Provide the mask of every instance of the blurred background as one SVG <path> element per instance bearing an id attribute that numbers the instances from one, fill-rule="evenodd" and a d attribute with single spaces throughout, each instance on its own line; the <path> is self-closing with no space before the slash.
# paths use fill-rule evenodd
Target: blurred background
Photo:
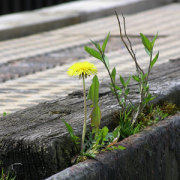
<path id="1" fill-rule="evenodd" d="M 72 1 L 76 1 L 74 0 L 0 0 L 0 15 L 10 14 L 12 13 L 25 11 L 39 9 L 41 8 L 50 6 L 64 3 Z"/>

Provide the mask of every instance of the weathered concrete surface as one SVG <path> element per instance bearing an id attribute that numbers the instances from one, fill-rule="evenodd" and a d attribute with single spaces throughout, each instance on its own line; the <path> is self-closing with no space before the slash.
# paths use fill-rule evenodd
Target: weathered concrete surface
<path id="1" fill-rule="evenodd" d="M 0 161 L 1 159 L 5 168 L 14 163 L 22 163 L 22 166 L 18 165 L 13 167 L 17 173 L 17 180 L 38 180 L 46 178 L 66 168 L 70 163 L 70 156 L 75 154 L 74 153 L 73 145 L 61 119 L 63 118 L 70 124 L 71 124 L 77 136 L 81 137 L 83 122 L 83 99 L 82 92 L 75 92 L 67 97 L 42 103 L 36 106 L 15 113 L 2 118 L 0 118 L 1 123 L 0 132 Z M 160 93 L 158 101 L 162 99 L 175 103 L 180 104 L 180 100 L 179 96 L 180 92 L 180 60 L 155 67 L 150 76 L 150 86 L 155 94 Z M 100 98 L 99 102 L 102 114 L 101 127 L 107 125 L 112 131 L 113 127 L 113 115 L 118 111 L 117 103 L 106 84 L 100 84 Z M 138 97 L 137 84 L 131 82 L 130 87 L 132 100 L 136 101 Z M 153 148 L 158 149 L 158 143 L 162 141 L 156 138 L 152 142 L 156 147 L 150 146 L 150 152 L 154 153 Z M 122 164 L 121 166 L 128 169 L 130 164 L 124 160 L 115 162 Z M 99 162 L 93 162 L 92 167 L 97 169 L 100 168 Z M 178 142 L 179 130 L 179 126 L 176 126 L 176 135 L 175 137 Z M 107 175 L 107 179 L 114 171 L 113 168 L 108 168 L 113 170 L 112 172 L 108 171 L 104 174 Z M 147 131 L 151 134 L 145 136 L 145 140 L 152 137 L 151 131 Z M 141 136 L 141 141 L 133 144 L 133 146 L 141 148 L 137 145 L 144 139 Z M 95 176 L 92 172 L 92 177 L 104 177 L 102 173 Z M 129 160 L 133 161 L 134 158 L 129 151 Z M 87 130 L 90 130 L 90 119 L 88 119 L 88 125 Z M 175 149 L 179 149 L 179 144 L 175 145 Z M 142 163 L 146 164 L 146 159 L 142 159 Z M 131 174 L 135 174 L 137 173 L 134 169 Z M 162 130 L 162 136 L 167 133 Z M 88 116 L 90 113 L 90 109 L 88 106 Z M 109 156 L 107 163 L 111 163 Z M 163 161 L 159 168 L 163 168 Z M 138 154 L 137 159 L 141 154 L 141 150 Z M 165 153 L 172 152 L 167 149 Z M 176 159 L 180 157 L 175 154 Z M 136 167 L 135 160 L 133 167 Z M 178 159 L 176 164 L 177 164 L 180 164 Z M 144 167 L 149 171 L 149 167 Z M 172 123 L 172 129 L 175 124 Z M 77 167 L 85 165 L 80 164 Z M 88 101 L 88 105 L 92 104 Z M 141 165 L 137 165 L 139 169 Z M 66 174 L 68 170 L 63 172 Z M 122 173 L 121 177 L 125 177 Z M 166 147 L 166 144 L 161 145 Z M 168 149 L 171 146 L 167 145 Z M 130 145 L 130 150 L 133 149 Z M 121 151 L 118 156 L 121 156 Z M 132 178 L 128 175 L 130 180 Z M 124 154 L 127 151 L 123 151 Z M 168 144 L 172 142 L 167 142 Z M 161 172 L 157 170 L 158 173 Z"/>

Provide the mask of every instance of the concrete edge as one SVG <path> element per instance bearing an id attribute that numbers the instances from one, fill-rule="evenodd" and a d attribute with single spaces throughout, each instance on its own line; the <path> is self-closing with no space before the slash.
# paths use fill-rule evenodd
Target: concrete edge
<path id="1" fill-rule="evenodd" d="M 47 180 L 67 180 L 71 179 L 76 180 L 102 180 L 106 179 L 111 180 L 124 180 L 128 177 L 127 179 L 131 180 L 138 179 L 156 180 L 161 179 L 180 179 L 180 146 L 178 145 L 180 142 L 180 113 L 175 114 L 177 115 L 170 116 L 164 120 L 159 122 L 155 125 L 149 127 L 143 130 L 139 133 L 131 136 L 116 144 L 126 147 L 126 149 L 121 151 L 121 150 L 106 151 L 97 155 L 96 157 L 97 161 L 90 159 L 78 164 L 68 168 L 46 179 Z M 168 101 L 172 103 L 180 104 L 180 99 L 176 98 L 180 95 L 180 84 L 176 84 L 173 86 L 169 87 L 168 91 L 164 92 L 154 101 L 151 103 L 156 103 L 160 101 Z"/>
<path id="2" fill-rule="evenodd" d="M 97 160 L 88 160 L 73 166 L 62 171 L 46 179 L 47 180 L 67 180 L 71 179 L 76 180 L 101 180 L 105 179 L 112 180 L 124 180 L 128 177 L 127 179 L 131 180 L 138 179 L 146 179 L 150 180 L 151 179 L 155 180 L 162 179 L 180 179 L 180 173 L 178 165 L 180 161 L 180 146 L 177 146 L 180 141 L 180 112 L 179 114 L 160 122 L 156 125 L 151 127 L 144 130 L 139 134 L 136 134 L 128 138 L 117 144 L 126 147 L 126 150 L 119 150 L 107 151 L 97 155 Z M 151 159 L 151 161 L 147 161 Z M 170 156 L 177 156 L 173 157 Z M 161 156 L 158 155 L 161 154 Z"/>

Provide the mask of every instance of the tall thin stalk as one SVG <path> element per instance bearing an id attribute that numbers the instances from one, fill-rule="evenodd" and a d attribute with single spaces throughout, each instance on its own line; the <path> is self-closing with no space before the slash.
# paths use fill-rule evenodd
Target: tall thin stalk
<path id="1" fill-rule="evenodd" d="M 113 80 L 110 72 L 108 67 L 107 66 L 103 55 L 101 54 L 103 58 L 104 64 L 108 72 L 109 76 L 111 80 L 111 81 L 114 91 L 116 98 L 120 107 L 122 107 L 124 113 L 124 108 L 121 103 L 116 90 L 114 81 Z"/>
<path id="2" fill-rule="evenodd" d="M 87 115 L 86 100 L 86 95 L 85 84 L 84 75 L 82 75 L 83 83 L 84 98 L 84 117 L 83 132 L 82 136 L 81 151 L 82 151 L 84 147 L 84 142 L 86 131 L 86 123 Z"/>

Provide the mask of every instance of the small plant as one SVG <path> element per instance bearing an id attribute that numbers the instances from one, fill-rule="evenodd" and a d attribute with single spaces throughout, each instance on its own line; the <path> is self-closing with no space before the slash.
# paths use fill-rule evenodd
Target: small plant
<path id="1" fill-rule="evenodd" d="M 124 113 L 123 115 L 121 111 L 120 114 L 119 119 L 119 124 L 121 128 L 120 129 L 120 133 L 122 138 L 125 138 L 131 135 L 138 133 L 141 129 L 141 123 L 142 122 L 138 123 L 137 124 L 134 128 L 131 122 L 131 116 L 132 112 L 131 112 L 133 108 L 132 107 L 129 111 L 128 109 L 129 108 L 127 108 Z"/>
<path id="2" fill-rule="evenodd" d="M 85 46 L 85 50 L 91 55 L 100 60 L 104 65 L 109 75 L 111 81 L 112 82 L 108 85 L 112 92 L 115 96 L 121 109 L 119 125 L 121 126 L 120 133 L 121 131 L 121 136 L 125 137 L 139 131 L 141 126 L 137 121 L 145 106 L 152 100 L 157 97 L 152 97 L 152 96 L 149 92 L 149 84 L 148 82 L 149 74 L 151 70 L 158 58 L 159 54 L 159 51 L 153 59 L 152 57 L 154 44 L 157 37 L 158 33 L 156 35 L 152 41 L 152 42 L 145 36 L 141 33 L 140 34 L 142 40 L 142 44 L 144 45 L 146 53 L 147 53 L 150 59 L 149 62 L 148 72 L 146 73 L 142 70 L 137 61 L 136 56 L 132 48 L 132 46 L 126 32 L 125 19 L 123 15 L 124 29 L 125 38 L 126 38 L 129 45 L 126 43 L 123 37 L 121 27 L 120 20 L 115 10 L 115 13 L 118 21 L 120 32 L 120 37 L 129 53 L 133 59 L 135 63 L 137 74 L 132 76 L 135 81 L 139 83 L 139 88 L 140 98 L 138 106 L 135 107 L 132 103 L 130 99 L 128 99 L 129 91 L 128 85 L 130 81 L 131 77 L 130 75 L 127 81 L 123 80 L 125 79 L 120 75 L 119 77 L 120 83 L 121 83 L 123 88 L 119 87 L 116 83 L 116 70 L 115 66 L 111 72 L 110 71 L 110 67 L 108 58 L 105 54 L 105 50 L 110 34 L 111 33 L 109 33 L 104 42 L 101 49 L 101 46 L 97 43 L 96 43 L 91 40 L 91 41 L 95 46 L 97 50 L 93 49 L 89 47 Z M 130 116 L 131 113 L 131 118 Z"/>
<path id="3" fill-rule="evenodd" d="M 131 77 L 138 83 L 140 96 L 139 103 L 136 107 L 128 97 L 130 89 L 128 87 L 129 83 L 131 79 L 130 75 L 126 82 L 120 74 L 119 79 L 122 87 L 118 86 L 116 82 L 116 68 L 114 67 L 111 72 L 108 58 L 105 54 L 106 47 L 110 34 L 110 32 L 103 43 L 102 47 L 97 43 L 91 41 L 95 46 L 97 50 L 93 49 L 89 47 L 85 46 L 85 49 L 89 54 L 98 59 L 103 63 L 109 75 L 111 81 L 108 85 L 112 92 L 114 94 L 121 109 L 118 116 L 119 116 L 118 123 L 116 127 L 113 132 L 109 132 L 109 130 L 106 126 L 99 130 L 101 119 L 101 113 L 99 105 L 99 81 L 96 75 L 93 77 L 91 85 L 88 92 L 87 99 L 93 101 L 91 106 L 92 110 L 90 117 L 91 117 L 91 122 L 92 132 L 88 132 L 87 139 L 85 139 L 86 129 L 86 102 L 85 83 L 84 79 L 88 76 L 92 74 L 96 74 L 97 70 L 93 64 L 87 62 L 77 63 L 71 66 L 68 70 L 68 74 L 71 76 L 78 76 L 83 79 L 84 101 L 84 123 L 82 137 L 81 150 L 79 151 L 78 147 L 79 141 L 78 143 L 79 138 L 73 134 L 73 130 L 71 126 L 63 120 L 70 135 L 76 147 L 77 153 L 78 154 L 73 160 L 73 162 L 79 162 L 83 161 L 87 159 L 87 157 L 94 158 L 98 153 L 106 150 L 119 149 L 125 149 L 125 147 L 119 146 L 114 146 L 118 141 L 120 137 L 125 138 L 129 136 L 139 132 L 142 128 L 157 122 L 162 119 L 166 117 L 170 114 L 172 108 L 175 112 L 176 106 L 167 104 L 164 108 L 164 110 L 158 106 L 154 109 L 152 104 L 148 109 L 148 103 L 156 97 L 149 93 L 149 83 L 148 81 L 150 72 L 152 68 L 158 59 L 159 51 L 153 59 L 153 49 L 158 33 L 155 36 L 151 42 L 146 36 L 141 33 L 140 34 L 145 50 L 149 57 L 149 64 L 148 71 L 145 73 L 141 68 L 138 63 L 130 41 L 128 37 L 126 32 L 125 19 L 123 15 L 124 29 L 125 37 L 129 45 L 125 41 L 122 34 L 121 26 L 119 18 L 115 10 L 115 12 L 119 26 L 121 39 L 135 63 L 137 74 Z M 144 114 L 147 109 L 148 115 Z"/>
<path id="4" fill-rule="evenodd" d="M 11 113 L 9 113 L 3 112 L 3 117 L 9 114 Z"/>
<path id="5" fill-rule="evenodd" d="M 165 103 L 161 104 L 163 105 L 158 105 L 153 107 L 153 104 L 150 106 L 147 105 L 144 109 L 142 113 L 140 115 L 138 119 L 138 123 L 139 121 L 141 124 L 141 128 L 145 128 L 146 126 L 150 126 L 157 123 L 158 122 L 171 115 L 173 115 L 179 111 L 180 109 L 174 104 L 165 102 Z"/>
<path id="6" fill-rule="evenodd" d="M 79 143 L 79 137 L 78 137 L 74 135 L 72 127 L 67 123 L 63 120 L 65 119 L 62 119 L 62 120 L 64 123 L 69 133 L 74 144 L 75 144 L 77 154 L 79 151 L 78 145 Z"/>
<path id="7" fill-rule="evenodd" d="M 2 168 L 2 170 L 0 180 L 15 180 L 16 177 L 13 177 L 13 176 L 9 174 L 9 173 L 8 171 L 7 176 L 4 172 Z"/>
<path id="8" fill-rule="evenodd" d="M 0 180 L 15 180 L 16 177 L 12 174 L 11 175 L 9 169 L 7 173 L 6 173 L 1 166 L 1 171 Z M 0 162 L 0 167 L 1 165 L 1 160 Z"/>
<path id="9" fill-rule="evenodd" d="M 88 100 L 90 100 L 94 103 L 91 105 L 92 111 L 90 116 L 91 118 L 91 124 L 92 130 L 91 134 L 90 131 L 88 135 L 89 138 L 85 140 L 85 145 L 84 142 L 85 135 L 84 126 L 83 128 L 83 134 L 82 139 L 81 150 L 80 152 L 78 147 L 79 141 L 78 143 L 79 138 L 73 134 L 73 130 L 71 126 L 66 122 L 63 120 L 64 123 L 70 135 L 72 140 L 74 143 L 76 148 L 77 154 L 71 161 L 72 163 L 77 162 L 77 163 L 83 161 L 87 159 L 87 157 L 94 158 L 96 157 L 94 156 L 100 152 L 104 149 L 109 148 L 113 149 L 111 146 L 115 144 L 118 140 L 120 136 L 120 126 L 119 126 L 111 133 L 107 127 L 106 126 L 102 129 L 99 129 L 100 122 L 101 118 L 101 113 L 100 108 L 98 104 L 99 96 L 99 84 L 98 77 L 95 75 L 92 81 L 92 85 L 90 87 L 88 92 L 87 99 Z M 122 149 L 120 150 L 125 149 L 125 147 L 119 146 L 118 147 L 114 147 L 114 149 Z M 86 98 L 85 94 L 84 99 Z M 83 125 L 86 126 L 86 123 Z M 84 91 L 85 93 L 85 89 L 84 87 Z M 84 107 L 86 104 L 85 102 Z M 86 112 L 85 115 L 86 117 Z"/>
<path id="10" fill-rule="evenodd" d="M 69 68 L 67 72 L 69 76 L 76 76 L 78 75 L 80 80 L 82 77 L 83 83 L 84 99 L 84 119 L 83 132 L 82 136 L 81 151 L 83 150 L 84 146 L 84 142 L 86 131 L 86 121 L 87 117 L 86 102 L 86 98 L 85 81 L 85 77 L 86 79 L 88 75 L 89 76 L 93 74 L 96 74 L 97 72 L 97 68 L 94 66 L 95 65 L 86 61 L 84 62 L 79 62 L 74 64 Z M 72 133 L 70 134 L 72 135 Z M 74 136 L 70 136 L 72 137 Z M 77 138 L 76 139 L 77 141 Z"/>

